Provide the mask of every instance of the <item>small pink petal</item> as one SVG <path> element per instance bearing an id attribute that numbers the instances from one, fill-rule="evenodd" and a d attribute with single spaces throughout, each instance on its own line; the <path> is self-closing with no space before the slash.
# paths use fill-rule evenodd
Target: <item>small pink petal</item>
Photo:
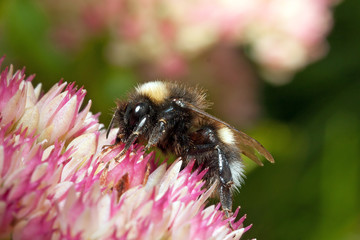
<path id="1" fill-rule="evenodd" d="M 224 240 L 228 240 L 232 239 L 233 240 L 237 240 L 241 238 L 241 237 L 245 231 L 245 229 L 243 228 L 239 229 L 238 229 L 229 233 L 224 239 Z"/>
<path id="2" fill-rule="evenodd" d="M 54 219 L 47 219 L 47 215 L 46 214 L 44 215 L 36 216 L 36 217 L 22 221 L 15 226 L 14 231 L 13 239 L 51 239 L 54 232 L 53 228 L 52 228 L 54 221 Z"/>
<path id="3" fill-rule="evenodd" d="M 26 90 L 24 89 L 20 91 L 17 91 L 15 95 L 12 97 L 10 99 L 7 103 L 4 109 L 2 110 L 1 115 L 2 116 L 1 123 L 4 126 L 11 122 L 12 121 L 16 121 L 22 114 L 24 110 L 26 102 L 25 100 L 25 96 Z"/>
<path id="4" fill-rule="evenodd" d="M 22 130 L 23 129 L 27 128 L 27 131 L 29 134 L 35 131 L 38 125 L 40 117 L 40 115 L 37 107 L 34 106 L 26 108 L 22 116 L 17 124 L 18 127 L 22 126 Z"/>
<path id="5" fill-rule="evenodd" d="M 0 147 L 0 176 L 1 178 L 4 166 L 5 155 L 4 150 L 4 148 L 1 144 Z"/>
<path id="6" fill-rule="evenodd" d="M 42 133 L 40 132 L 48 126 L 48 123 L 56 112 L 60 104 L 67 95 L 69 93 L 65 92 L 62 92 L 50 101 L 46 103 L 46 105 L 42 107 L 38 106 L 40 111 L 40 119 L 38 129 L 38 133 Z M 40 103 L 39 101 L 37 105 Z"/>
<path id="7" fill-rule="evenodd" d="M 37 97 L 34 90 L 32 83 L 30 81 L 26 81 L 28 82 L 25 82 L 27 91 L 26 92 L 26 103 L 25 108 L 32 107 L 36 104 L 37 100 Z"/>
<path id="8" fill-rule="evenodd" d="M 41 112 L 43 107 L 49 105 L 52 100 L 61 93 L 61 92 L 67 84 L 65 81 L 64 83 L 60 83 L 55 85 L 47 92 L 43 95 L 37 103 L 37 106 Z M 38 85 L 37 88 L 40 93 L 40 91 L 41 85 Z"/>
<path id="9" fill-rule="evenodd" d="M 76 159 L 81 159 L 84 161 L 90 159 L 91 156 L 94 155 L 97 147 L 97 135 L 94 133 L 89 133 L 81 135 L 70 142 L 67 148 L 68 151 L 71 147 L 75 150 L 73 154 L 70 156 Z"/>
<path id="10" fill-rule="evenodd" d="M 34 95 L 36 99 L 37 100 L 38 100 L 41 92 L 42 84 L 40 83 L 35 87 L 34 91 Z"/>
<path id="11" fill-rule="evenodd" d="M 52 190 L 51 194 L 53 195 L 53 199 L 56 201 L 60 200 L 66 195 L 70 188 L 74 186 L 74 183 L 69 181 L 61 181 L 63 182 L 59 182 Z"/>
<path id="12" fill-rule="evenodd" d="M 170 166 L 165 175 L 159 187 L 159 191 L 156 199 L 158 199 L 162 197 L 168 189 L 170 185 L 174 183 L 178 175 L 181 168 L 182 162 L 183 161 L 176 161 Z"/>
<path id="13" fill-rule="evenodd" d="M 44 129 L 43 128 L 38 138 L 38 141 L 42 142 L 44 146 L 48 146 L 50 143 L 49 144 L 49 139 L 51 138 L 54 127 L 54 125 L 51 125 L 49 126 Z M 39 127 L 37 130 L 39 131 Z M 41 117 L 40 118 L 41 120 Z"/>
<path id="14" fill-rule="evenodd" d="M 163 178 L 166 171 L 166 164 L 162 164 L 153 171 L 149 176 L 147 182 L 145 186 L 145 189 L 149 191 L 150 190 L 160 183 L 161 179 Z"/>
<path id="15" fill-rule="evenodd" d="M 72 136 L 80 130 L 85 125 L 84 123 L 89 113 L 90 108 L 92 103 L 91 100 L 90 100 L 85 108 L 79 113 L 78 114 L 73 125 L 69 131 L 67 132 L 66 137 L 67 138 L 71 137 Z"/>
<path id="16" fill-rule="evenodd" d="M 77 101 L 77 97 L 73 96 L 65 105 L 61 107 L 59 111 L 55 114 L 51 122 L 55 127 L 52 133 L 51 137 L 50 142 L 53 142 L 64 135 L 65 135 L 69 128 L 72 120 L 76 113 Z"/>
<path id="17" fill-rule="evenodd" d="M 37 166 L 36 167 L 31 176 L 30 182 L 34 182 L 38 180 L 44 176 L 48 169 L 48 164 L 49 163 L 45 162 Z"/>

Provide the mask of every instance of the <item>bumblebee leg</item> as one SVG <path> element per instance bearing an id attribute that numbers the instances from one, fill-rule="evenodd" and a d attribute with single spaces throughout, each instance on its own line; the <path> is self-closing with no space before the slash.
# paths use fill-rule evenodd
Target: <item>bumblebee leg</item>
<path id="1" fill-rule="evenodd" d="M 227 218 L 231 216 L 232 208 L 232 197 L 231 188 L 234 183 L 228 160 L 215 131 L 210 127 L 205 127 L 189 135 L 192 140 L 194 145 L 192 146 L 188 152 L 193 157 L 197 158 L 200 164 L 204 161 L 208 161 L 208 159 L 202 159 L 201 156 L 207 152 L 214 151 L 214 154 L 210 154 L 213 158 L 217 158 L 217 167 L 210 171 L 218 171 L 216 175 L 217 175 L 220 183 L 218 188 L 220 199 L 221 204 Z"/>
<path id="2" fill-rule="evenodd" d="M 124 149 L 114 158 L 116 162 L 117 161 L 118 162 L 121 156 L 123 156 L 134 142 L 135 142 L 138 137 L 139 133 L 135 132 L 136 133 L 132 133 L 129 137 L 125 143 Z"/>
<path id="3" fill-rule="evenodd" d="M 102 150 L 101 154 L 104 155 L 111 151 L 115 146 L 119 144 L 120 140 L 121 139 L 117 136 L 114 144 L 104 145 L 102 146 Z"/>
<path id="4" fill-rule="evenodd" d="M 197 155 L 204 153 L 208 151 L 212 151 L 215 149 L 217 153 L 219 179 L 220 181 L 218 191 L 220 198 L 220 202 L 227 218 L 231 217 L 232 213 L 232 195 L 231 188 L 234 183 L 233 180 L 229 164 L 227 159 L 223 151 L 219 145 L 214 143 L 209 143 L 207 144 L 203 144 L 194 146 L 189 152 L 189 155 L 196 158 Z M 231 225 L 230 223 L 230 227 L 232 227 Z"/>
<path id="5" fill-rule="evenodd" d="M 134 142 L 135 142 L 139 135 L 143 133 L 145 129 L 144 129 L 146 122 L 147 120 L 148 122 L 149 116 L 147 115 L 143 117 L 135 127 L 135 129 L 126 140 L 124 148 L 114 159 L 118 162 L 121 156 L 123 156 Z"/>
<path id="6" fill-rule="evenodd" d="M 145 148 L 145 150 L 149 149 L 152 146 L 154 146 L 158 144 L 161 139 L 165 134 L 172 129 L 176 129 L 177 131 L 181 132 L 181 129 L 187 129 L 184 124 L 186 124 L 186 120 L 189 116 L 184 115 L 181 110 L 179 112 L 179 107 L 174 104 L 171 104 L 171 105 L 164 109 L 159 115 L 159 119 L 156 123 L 150 134 L 148 142 Z M 186 145 L 188 145 L 188 142 L 181 140 L 185 137 L 181 136 L 180 138 L 178 133 L 171 137 L 178 138 L 179 144 Z M 173 124 L 177 122 L 176 126 Z"/>
<path id="7" fill-rule="evenodd" d="M 117 136 L 114 143 L 112 144 L 103 145 L 102 148 L 102 150 L 105 150 L 110 149 L 115 146 L 119 144 L 121 141 L 120 137 L 118 136 Z"/>
<path id="8" fill-rule="evenodd" d="M 217 152 L 218 158 L 219 173 L 220 185 L 219 191 L 221 206 L 222 204 L 222 209 L 224 210 L 227 218 L 231 217 L 232 209 L 232 197 L 231 188 L 234 183 L 233 181 L 231 172 L 229 164 L 227 159 L 226 158 L 224 153 L 219 145 L 218 144 L 215 148 Z"/>
<path id="9" fill-rule="evenodd" d="M 119 135 L 117 135 L 115 141 L 116 142 L 112 145 L 116 145 L 120 143 L 121 141 L 121 139 Z"/>
<path id="10" fill-rule="evenodd" d="M 147 145 L 146 145 L 144 150 L 146 151 L 147 150 L 152 146 L 156 145 L 159 141 L 162 136 L 163 136 L 166 131 L 167 121 L 163 118 L 161 118 L 156 124 L 150 135 L 150 137 L 148 141 Z"/>

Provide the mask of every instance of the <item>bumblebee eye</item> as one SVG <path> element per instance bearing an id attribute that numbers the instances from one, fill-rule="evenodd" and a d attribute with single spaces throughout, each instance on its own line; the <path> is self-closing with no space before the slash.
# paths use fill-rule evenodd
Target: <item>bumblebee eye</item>
<path id="1" fill-rule="evenodd" d="M 139 118 L 143 116 L 149 112 L 149 105 L 147 103 L 141 102 L 143 103 L 138 103 L 135 107 L 133 113 L 135 117 Z"/>
<path id="2" fill-rule="evenodd" d="M 135 106 L 131 104 L 128 105 L 125 112 L 124 119 L 125 124 L 129 124 L 132 126 L 137 123 L 140 119 L 141 118 L 148 113 L 150 108 L 148 103 L 142 102 L 141 103 L 137 103 Z"/>

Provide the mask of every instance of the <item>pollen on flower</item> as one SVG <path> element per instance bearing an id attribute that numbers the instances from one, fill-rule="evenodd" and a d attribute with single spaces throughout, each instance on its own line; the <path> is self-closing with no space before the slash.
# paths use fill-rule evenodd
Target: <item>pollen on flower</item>
<path id="1" fill-rule="evenodd" d="M 135 145 L 116 163 L 113 158 L 124 148 L 120 145 L 112 147 L 109 151 L 102 150 L 102 146 L 111 144 L 95 115 L 90 112 L 91 101 L 80 111 L 81 106 L 86 92 L 83 88 L 77 89 L 75 85 L 62 82 L 56 84 L 47 92 L 40 96 L 40 87 L 33 88 L 31 78 L 25 78 L 25 71 L 16 71 L 14 75 L 12 67 L 4 69 L 0 77 L 0 238 L 30 239 L 34 238 L 49 239 L 157 239 L 165 238 L 178 239 L 238 239 L 250 228 L 242 226 L 244 218 L 235 221 L 238 211 L 229 219 L 225 219 L 224 213 L 219 210 L 220 206 L 206 206 L 206 202 L 216 187 L 204 188 L 202 178 L 206 172 L 193 169 L 194 161 L 182 169 L 182 161 L 176 160 L 170 167 L 165 163 L 158 166 L 153 154 L 144 154 L 143 147 Z M 110 137 L 115 136 L 116 128 L 110 132 Z M 229 221 L 233 228 L 229 228 Z"/>

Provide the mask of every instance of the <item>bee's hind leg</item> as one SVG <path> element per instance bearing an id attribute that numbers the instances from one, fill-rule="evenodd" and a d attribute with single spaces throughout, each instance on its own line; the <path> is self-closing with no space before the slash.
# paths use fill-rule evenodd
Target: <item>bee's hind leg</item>
<path id="1" fill-rule="evenodd" d="M 188 153 L 193 156 L 199 161 L 200 159 L 199 165 L 204 161 L 209 161 L 209 159 L 201 159 L 201 156 L 207 152 L 214 151 L 214 154 L 211 154 L 212 157 L 216 159 L 217 163 L 212 164 L 211 174 L 212 176 L 216 175 L 219 182 L 218 192 L 220 197 L 220 202 L 227 218 L 231 217 L 232 213 L 232 197 L 231 188 L 234 183 L 231 172 L 228 158 L 226 156 L 223 145 L 219 140 L 217 136 L 216 131 L 210 127 L 204 126 L 204 127 L 195 132 L 190 135 L 194 145 Z M 218 166 L 215 169 L 213 167 Z"/>
<path id="2" fill-rule="evenodd" d="M 223 211 L 224 211 L 227 218 L 231 217 L 232 213 L 232 197 L 231 188 L 234 184 L 229 164 L 228 160 L 227 160 L 223 151 L 219 145 L 218 144 L 215 148 L 218 154 L 219 177 L 220 183 L 219 192 L 220 200 L 222 207 Z"/>

